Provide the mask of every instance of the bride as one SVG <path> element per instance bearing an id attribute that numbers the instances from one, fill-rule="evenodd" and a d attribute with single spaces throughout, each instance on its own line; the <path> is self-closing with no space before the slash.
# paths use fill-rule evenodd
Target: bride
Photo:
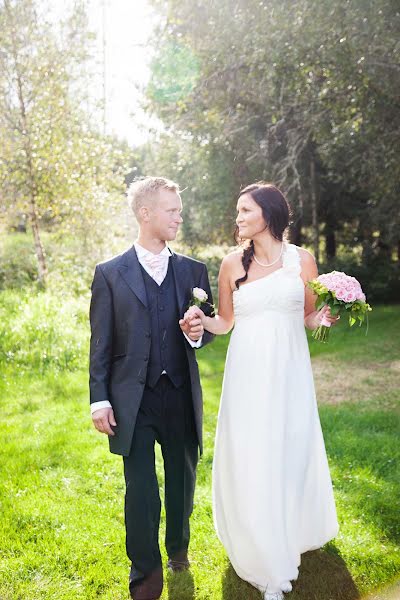
<path id="1" fill-rule="evenodd" d="M 309 252 L 284 241 L 284 234 L 289 222 L 289 207 L 282 193 L 274 185 L 259 183 L 247 187 L 241 192 L 237 204 L 236 237 L 247 244 L 223 259 L 219 276 L 219 312 L 215 318 L 206 317 L 198 307 L 191 307 L 185 315 L 185 321 L 200 317 L 204 328 L 215 334 L 226 334 L 235 324 L 228 349 L 218 421 L 213 468 L 213 508 L 216 531 L 237 574 L 260 590 L 265 600 L 279 600 L 292 589 L 291 581 L 297 579 L 301 553 L 320 547 L 336 536 L 338 529 L 331 481 L 317 407 L 305 327 L 315 329 L 324 314 L 333 324 L 336 320 L 325 306 L 320 312 L 314 310 L 315 298 L 306 283 L 318 275 L 315 260 Z"/>

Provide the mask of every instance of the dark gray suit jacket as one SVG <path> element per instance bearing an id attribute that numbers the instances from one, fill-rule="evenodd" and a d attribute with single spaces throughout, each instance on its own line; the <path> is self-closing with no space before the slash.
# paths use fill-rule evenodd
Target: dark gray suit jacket
<path id="1" fill-rule="evenodd" d="M 143 276 L 134 246 L 133 247 L 125 253 L 96 266 L 92 287 L 92 297 L 90 311 L 91 334 L 90 353 L 90 403 L 109 400 L 113 408 L 117 424 L 114 436 L 109 436 L 110 450 L 114 453 L 127 456 L 130 450 L 136 419 L 144 390 L 151 340 L 150 319 Z M 198 287 L 206 290 L 211 304 L 212 298 L 206 266 L 197 260 L 172 252 L 170 259 L 176 286 L 178 305 L 182 316 L 189 305 L 192 289 Z M 197 362 L 194 349 L 185 341 L 191 385 L 194 415 L 199 446 L 202 452 L 202 393 Z M 210 342 L 214 336 L 206 331 L 203 337 L 202 346 Z"/>

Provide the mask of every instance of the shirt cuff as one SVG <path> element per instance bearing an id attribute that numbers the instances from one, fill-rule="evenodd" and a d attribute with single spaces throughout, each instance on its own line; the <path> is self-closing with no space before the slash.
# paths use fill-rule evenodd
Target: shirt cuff
<path id="1" fill-rule="evenodd" d="M 202 341 L 203 336 L 196 341 L 191 340 L 187 334 L 183 332 L 183 334 L 189 343 L 193 348 L 200 348 Z"/>
<path id="2" fill-rule="evenodd" d="M 108 400 L 104 400 L 106 401 L 101 401 L 95 402 L 90 405 L 91 413 L 92 416 L 94 412 L 101 409 L 108 408 L 113 408 Z"/>

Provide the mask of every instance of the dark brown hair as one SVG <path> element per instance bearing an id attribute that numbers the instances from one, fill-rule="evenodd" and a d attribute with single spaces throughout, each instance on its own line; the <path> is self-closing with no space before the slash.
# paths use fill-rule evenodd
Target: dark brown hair
<path id="1" fill-rule="evenodd" d="M 287 201 L 284 195 L 277 187 L 272 184 L 263 182 L 259 182 L 247 186 L 239 193 L 239 198 L 245 194 L 250 194 L 253 200 L 261 207 L 264 220 L 268 229 L 273 237 L 279 241 L 283 241 L 283 235 L 289 224 L 290 214 L 290 209 Z M 245 271 L 245 275 L 235 281 L 236 289 L 239 289 L 239 284 L 247 280 L 248 276 L 248 271 L 254 255 L 254 243 L 252 239 L 248 246 L 244 249 L 242 259 L 242 264 Z M 238 227 L 236 227 L 234 235 L 236 243 L 240 243 L 240 239 L 238 233 Z"/>

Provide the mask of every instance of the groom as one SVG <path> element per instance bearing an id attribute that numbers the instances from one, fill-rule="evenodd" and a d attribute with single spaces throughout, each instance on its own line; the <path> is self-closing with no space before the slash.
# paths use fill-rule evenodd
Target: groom
<path id="1" fill-rule="evenodd" d="M 154 443 L 159 442 L 163 455 L 165 476 L 166 544 L 169 570 L 178 571 L 188 568 L 189 520 L 192 511 L 198 450 L 202 451 L 202 394 L 194 348 L 202 347 L 214 337 L 203 330 L 200 320 L 192 321 L 190 327 L 181 318 L 188 306 L 193 288 L 203 288 L 212 302 L 207 270 L 203 263 L 171 251 L 166 243 L 175 239 L 182 217 L 182 204 L 177 183 L 160 177 L 147 177 L 130 184 L 128 198 L 139 225 L 138 239 L 128 251 L 96 267 L 92 285 L 90 367 L 90 398 L 93 423 L 97 430 L 108 435 L 111 452 L 123 456 L 126 487 L 125 504 L 126 548 L 132 564 L 129 579 L 130 595 L 135 600 L 155 600 L 161 596 L 163 584 L 162 565 L 158 537 L 161 505 L 155 467 Z"/>

